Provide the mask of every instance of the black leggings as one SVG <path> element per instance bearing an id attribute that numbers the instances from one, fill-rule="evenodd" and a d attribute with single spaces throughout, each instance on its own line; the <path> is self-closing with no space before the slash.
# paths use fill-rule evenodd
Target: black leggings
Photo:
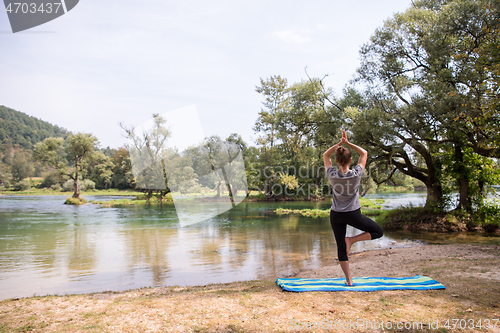
<path id="1" fill-rule="evenodd" d="M 348 261 L 346 250 L 345 235 L 346 237 L 346 226 L 349 225 L 366 232 L 370 233 L 372 239 L 376 239 L 383 236 L 383 228 L 369 218 L 361 214 L 361 209 L 356 209 L 358 210 L 347 212 L 336 212 L 332 210 L 330 212 L 330 221 L 334 234 L 337 245 L 339 261 Z"/>

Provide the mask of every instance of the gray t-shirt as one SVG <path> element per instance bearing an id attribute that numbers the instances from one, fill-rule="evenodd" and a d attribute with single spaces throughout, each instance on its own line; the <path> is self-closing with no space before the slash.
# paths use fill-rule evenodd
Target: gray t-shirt
<path id="1" fill-rule="evenodd" d="M 344 174 L 332 166 L 328 167 L 326 174 L 330 181 L 333 188 L 333 197 L 331 210 L 338 212 L 347 212 L 356 210 L 361 208 L 359 197 L 359 187 L 361 178 L 363 174 L 363 168 L 358 164 L 354 169 L 349 170 Z"/>

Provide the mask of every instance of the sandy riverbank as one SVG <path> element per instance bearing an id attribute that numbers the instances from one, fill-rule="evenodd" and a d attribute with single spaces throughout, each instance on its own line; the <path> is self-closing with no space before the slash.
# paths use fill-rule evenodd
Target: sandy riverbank
<path id="1" fill-rule="evenodd" d="M 425 324 L 414 329 L 402 331 L 439 332 L 435 328 L 436 321 L 441 329 L 449 319 L 449 332 L 453 332 L 453 319 L 467 319 L 461 325 L 484 324 L 488 318 L 493 325 L 500 315 L 500 245 L 424 245 L 415 247 L 368 251 L 350 255 L 353 276 L 403 276 L 424 275 L 432 277 L 445 285 L 447 290 L 411 291 L 387 291 L 366 293 L 346 292 L 329 293 L 325 292 L 297 293 L 282 292 L 272 281 L 252 281 L 194 287 L 177 287 L 147 288 L 122 292 L 111 292 L 79 295 L 35 297 L 0 301 L 0 332 L 177 332 L 286 332 L 290 331 L 317 332 L 328 331 L 320 328 L 305 329 L 307 323 L 322 322 L 325 326 L 351 320 L 359 323 L 359 327 L 352 326 L 332 331 L 383 331 L 379 329 L 368 329 L 361 324 L 401 323 L 408 325 Z M 342 277 L 338 264 L 310 271 L 299 272 L 296 277 Z M 500 332 L 500 321 L 494 329 L 483 330 L 478 328 L 463 330 L 469 332 L 477 331 Z M 300 324 L 304 329 L 298 330 Z"/>

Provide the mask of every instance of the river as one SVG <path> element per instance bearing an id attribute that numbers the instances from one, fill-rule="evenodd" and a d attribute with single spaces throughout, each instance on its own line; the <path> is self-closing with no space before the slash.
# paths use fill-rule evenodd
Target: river
<path id="1" fill-rule="evenodd" d="M 331 202 L 242 203 L 231 210 L 210 219 L 187 226 L 180 226 L 173 204 L 152 207 L 132 206 L 113 208 L 92 204 L 77 206 L 64 205 L 65 196 L 1 196 L 0 204 L 0 299 L 38 295 L 97 292 L 110 290 L 117 291 L 150 286 L 197 285 L 289 276 L 299 271 L 333 264 L 337 252 L 332 231 L 327 218 L 318 219 L 293 215 L 278 216 L 273 212 L 275 208 L 314 208 L 327 209 Z M 355 244 L 350 252 L 393 247 L 410 246 L 424 242 L 473 242 L 500 243 L 498 238 L 474 235 L 448 236 L 441 234 L 386 233 L 381 239 Z M 388 208 L 411 202 L 414 206 L 425 203 L 425 193 L 374 194 L 371 198 L 386 198 L 384 206 Z M 113 197 L 97 197 L 86 196 L 87 200 L 113 199 Z M 355 229 L 348 229 L 348 235 L 354 235 Z"/>

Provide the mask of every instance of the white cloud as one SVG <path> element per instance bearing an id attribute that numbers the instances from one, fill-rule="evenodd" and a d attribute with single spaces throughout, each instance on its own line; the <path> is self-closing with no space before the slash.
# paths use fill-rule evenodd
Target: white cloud
<path id="1" fill-rule="evenodd" d="M 284 41 L 288 42 L 301 43 L 305 43 L 311 40 L 310 39 L 307 35 L 306 37 L 306 32 L 299 32 L 292 30 L 280 30 L 282 31 L 277 31 L 273 33 L 274 36 Z"/>

